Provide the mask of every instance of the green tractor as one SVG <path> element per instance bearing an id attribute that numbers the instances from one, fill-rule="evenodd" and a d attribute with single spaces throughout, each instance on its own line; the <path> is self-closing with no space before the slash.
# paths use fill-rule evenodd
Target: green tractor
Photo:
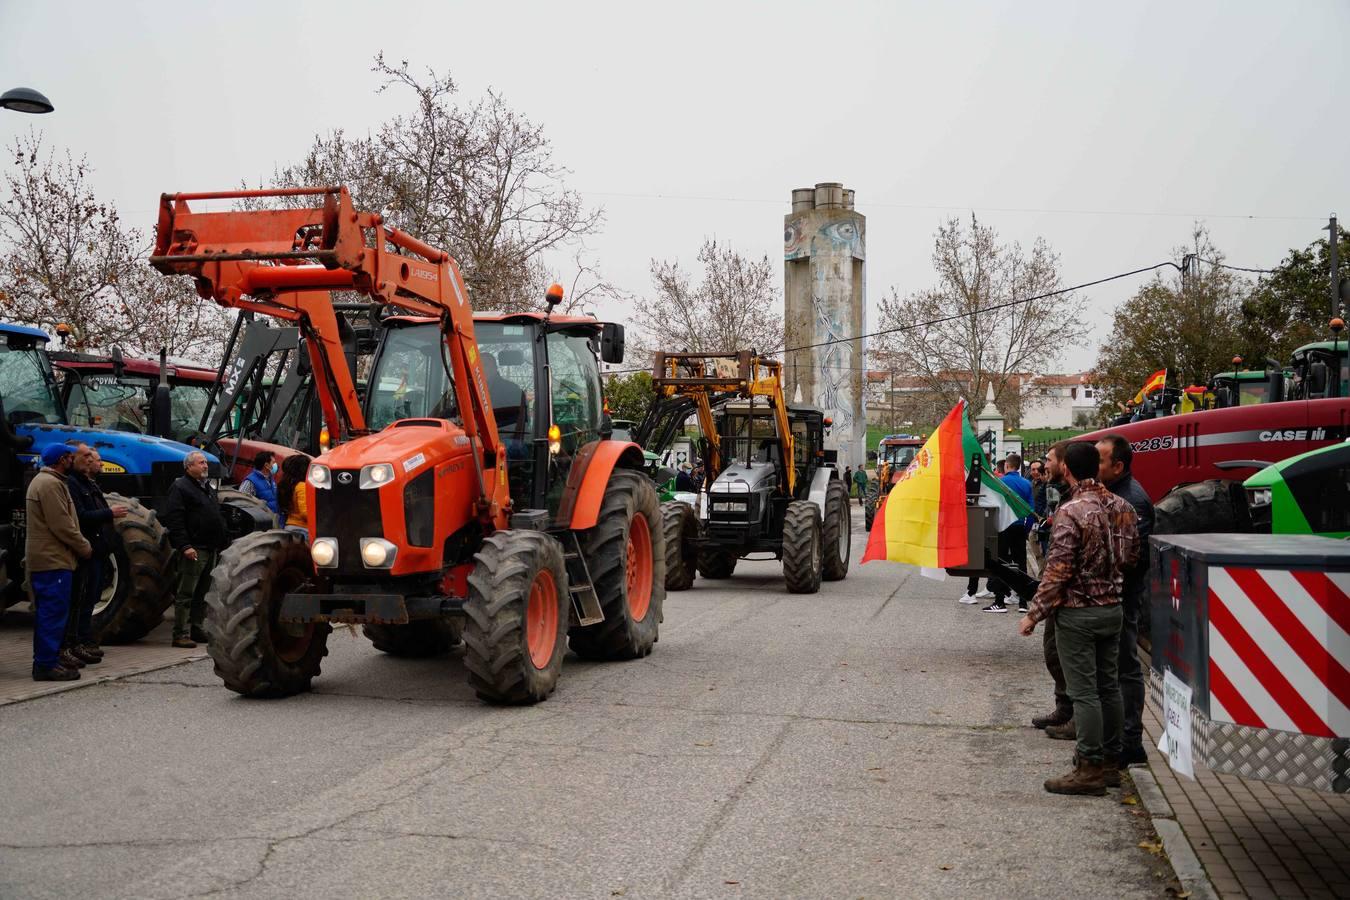
<path id="1" fill-rule="evenodd" d="M 1337 538 L 1350 538 L 1350 440 L 1297 455 L 1262 469 L 1244 482 L 1252 531 L 1277 534 L 1311 534 Z"/>

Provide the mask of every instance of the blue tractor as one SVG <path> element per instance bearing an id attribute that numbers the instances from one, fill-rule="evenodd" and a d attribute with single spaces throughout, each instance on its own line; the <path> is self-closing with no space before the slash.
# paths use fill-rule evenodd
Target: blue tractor
<path id="1" fill-rule="evenodd" d="M 48 337 L 42 330 L 0 322 L 0 609 L 25 600 L 23 565 L 26 486 L 35 471 L 35 459 L 48 444 L 80 440 L 99 450 L 104 465 L 100 481 L 111 503 L 127 505 L 130 514 L 115 522 L 117 538 L 103 595 L 94 612 L 94 626 L 100 640 L 110 643 L 135 641 L 157 626 L 174 598 L 175 562 L 166 533 L 155 512 L 173 480 L 183 473 L 183 461 L 192 448 L 184 444 L 134 432 L 96 430 L 68 425 L 46 348 Z M 273 526 L 270 515 L 251 500 L 230 492 L 221 505 L 234 536 Z M 208 453 L 213 478 L 220 478 L 220 462 Z M 168 403 L 167 395 L 150 401 Z"/>

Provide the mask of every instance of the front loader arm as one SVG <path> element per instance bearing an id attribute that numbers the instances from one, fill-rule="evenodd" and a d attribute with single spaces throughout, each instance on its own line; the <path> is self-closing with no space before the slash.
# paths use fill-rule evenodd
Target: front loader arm
<path id="1" fill-rule="evenodd" d="M 193 276 L 200 295 L 228 307 L 246 309 L 297 323 L 304 330 L 325 421 L 341 435 L 365 434 L 367 427 L 344 351 L 330 291 L 353 290 L 407 312 L 440 318 L 459 411 L 467 437 L 480 446 L 479 461 L 494 464 L 504 473 L 505 460 L 477 348 L 470 304 L 457 266 L 448 254 L 396 229 L 385 227 L 380 214 L 356 211 L 345 186 L 162 195 L 152 266 L 164 273 Z M 193 212 L 190 201 L 231 201 L 322 196 L 322 207 Z M 484 485 L 484 505 L 506 504 L 505 478 Z"/>

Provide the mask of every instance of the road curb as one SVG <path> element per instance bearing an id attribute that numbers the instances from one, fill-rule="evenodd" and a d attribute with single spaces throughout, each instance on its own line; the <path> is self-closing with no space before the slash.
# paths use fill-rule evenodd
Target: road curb
<path id="1" fill-rule="evenodd" d="M 1165 798 L 1150 769 L 1143 767 L 1132 767 L 1129 773 L 1141 801 L 1150 816 L 1154 829 L 1158 834 L 1175 875 L 1183 890 L 1199 900 L 1220 900 L 1218 895 L 1182 828 L 1175 820 L 1173 809 Z"/>
<path id="2" fill-rule="evenodd" d="M 209 658 L 207 654 L 201 653 L 140 667 L 133 671 L 92 676 L 86 668 L 79 680 L 70 682 L 52 683 L 50 688 L 27 696 L 0 700 L 0 708 L 7 706 L 28 702 L 87 687 L 133 677 Z"/>

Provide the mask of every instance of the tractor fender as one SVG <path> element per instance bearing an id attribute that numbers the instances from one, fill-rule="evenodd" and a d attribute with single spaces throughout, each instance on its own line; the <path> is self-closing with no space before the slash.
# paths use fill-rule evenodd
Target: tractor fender
<path id="1" fill-rule="evenodd" d="M 832 468 L 823 466 L 817 469 L 813 476 L 805 499 L 815 503 L 820 510 L 823 518 L 826 512 L 826 497 L 828 486 L 835 474 Z"/>
<path id="2" fill-rule="evenodd" d="M 610 440 L 597 440 L 583 446 L 576 454 L 571 465 L 556 519 L 557 526 L 577 531 L 593 527 L 597 524 L 599 511 L 611 474 L 615 468 L 642 470 L 645 460 L 642 450 L 636 443 Z"/>

